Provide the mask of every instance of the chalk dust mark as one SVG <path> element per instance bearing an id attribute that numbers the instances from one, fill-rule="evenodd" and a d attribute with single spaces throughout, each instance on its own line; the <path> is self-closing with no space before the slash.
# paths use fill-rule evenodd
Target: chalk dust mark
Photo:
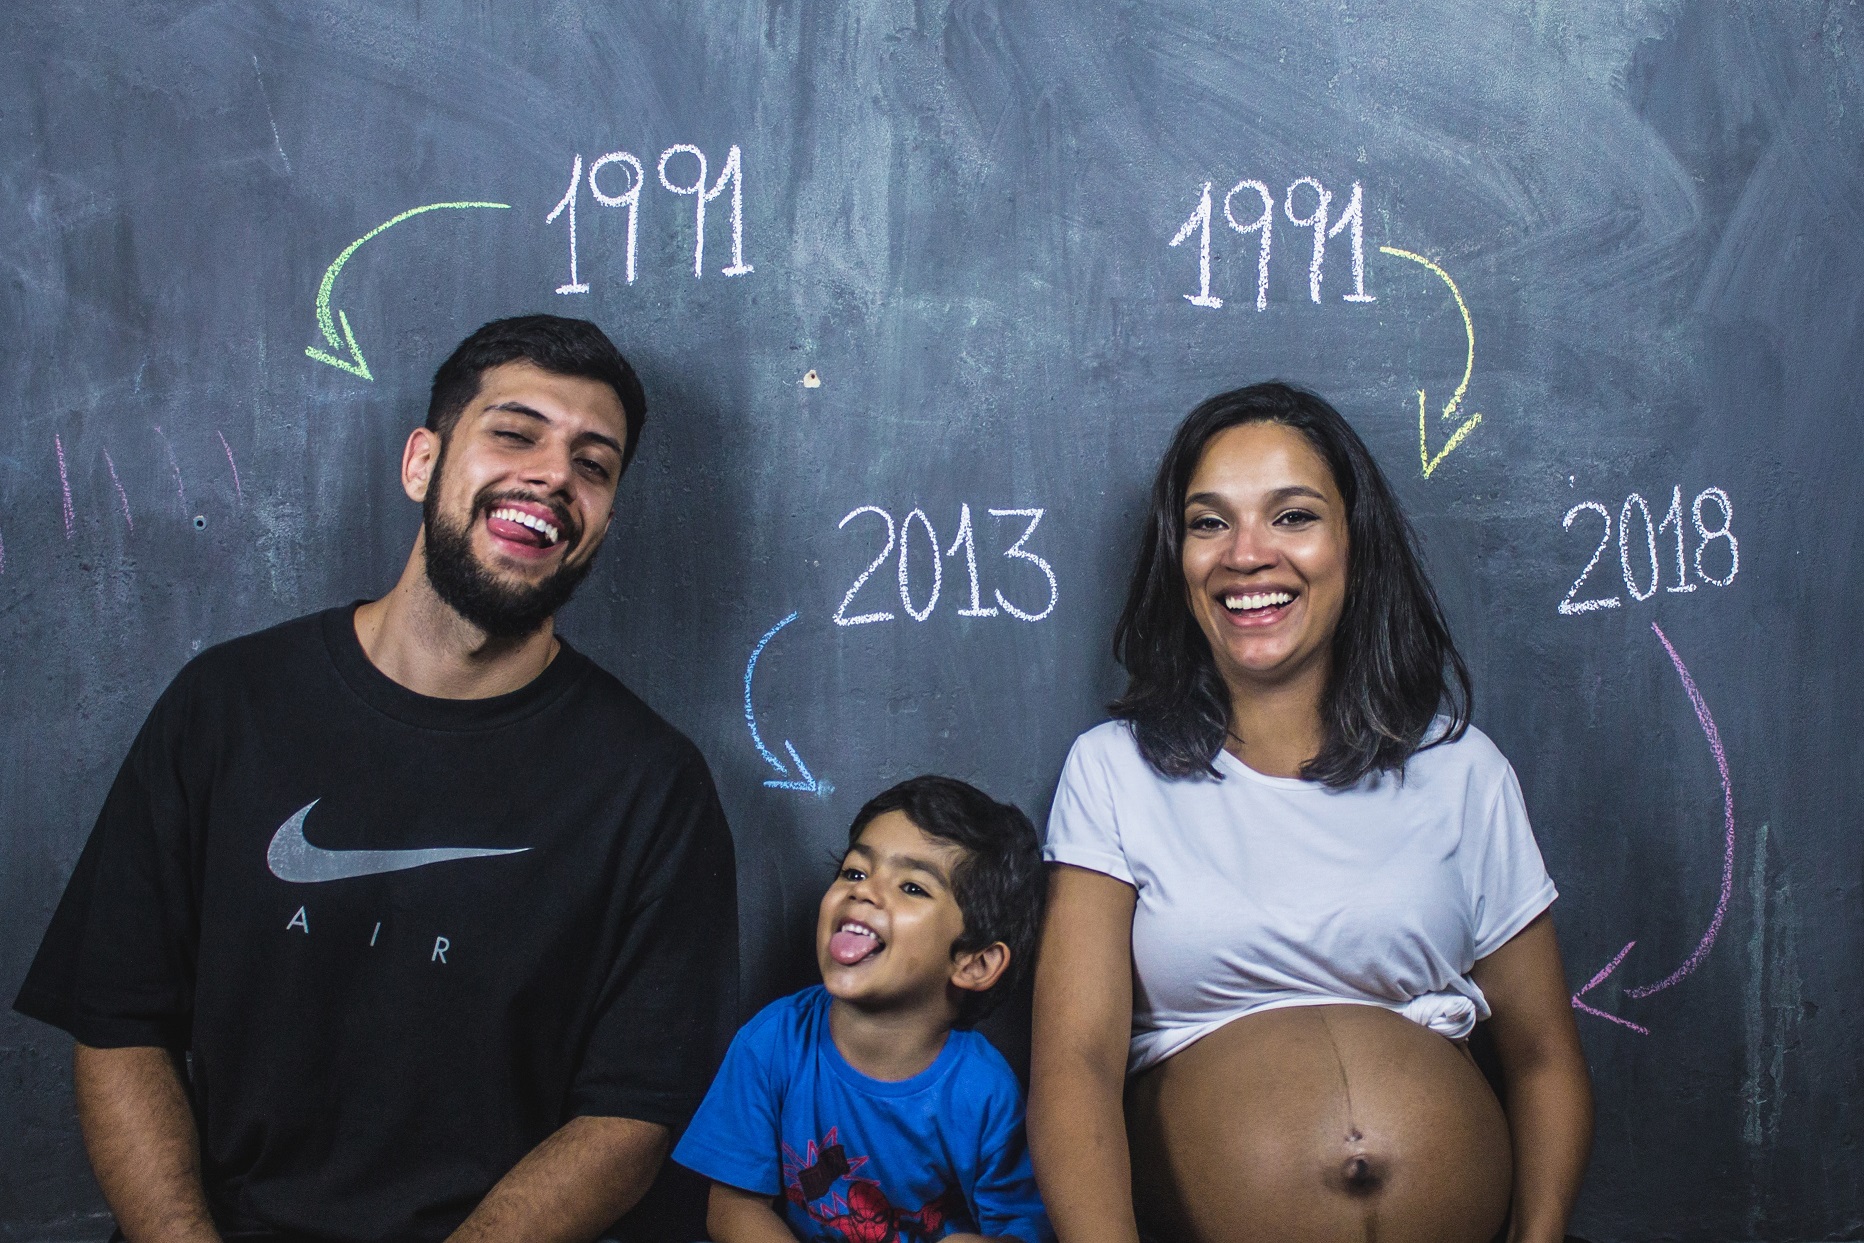
<path id="1" fill-rule="evenodd" d="M 262 102 L 266 110 L 276 149 L 289 175 L 292 171 L 290 161 L 283 148 L 274 114 L 269 101 L 258 59 L 255 53 L 252 59 L 260 91 Z"/>
<path id="2" fill-rule="evenodd" d="M 66 459 L 60 436 L 55 433 L 55 445 L 58 468 L 61 485 L 64 535 L 68 541 L 73 537 L 75 516 L 68 476 Z"/>
<path id="3" fill-rule="evenodd" d="M 221 431 L 217 429 L 216 434 L 221 443 L 230 467 L 236 490 L 236 500 L 243 503 L 243 491 L 237 466 L 229 444 Z"/>
<path id="4" fill-rule="evenodd" d="M 3 537 L 0 537 L 0 575 L 4 575 L 5 571 L 5 547 Z"/>
<path id="5" fill-rule="evenodd" d="M 134 524 L 125 490 L 122 485 L 110 454 L 106 448 L 103 452 L 112 482 L 119 499 L 121 510 L 129 531 L 134 532 Z"/>
<path id="6" fill-rule="evenodd" d="M 176 456 L 171 443 L 162 428 L 158 425 L 153 425 L 156 432 L 163 442 L 175 481 L 178 497 L 184 511 L 187 507 L 187 498 L 184 484 Z"/>
<path id="7" fill-rule="evenodd" d="M 1690 957 L 1672 973 L 1656 983 L 1625 989 L 1625 996 L 1642 998 L 1673 986 L 1695 971 L 1710 951 L 1722 927 L 1731 899 L 1736 840 L 1732 789 L 1726 755 L 1715 723 L 1703 697 L 1686 666 L 1659 626 L 1654 621 L 1651 627 L 1670 657 L 1704 732 L 1717 766 L 1723 793 L 1725 838 L 1724 861 L 1718 904 L 1709 926 Z"/>

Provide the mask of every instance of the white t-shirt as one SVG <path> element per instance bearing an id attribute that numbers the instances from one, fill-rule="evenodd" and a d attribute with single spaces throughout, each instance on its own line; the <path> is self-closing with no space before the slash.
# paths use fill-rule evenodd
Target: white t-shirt
<path id="1" fill-rule="evenodd" d="M 1516 774 L 1491 741 L 1473 727 L 1459 740 L 1416 752 L 1402 775 L 1377 774 L 1342 792 L 1311 781 L 1260 775 L 1225 751 L 1214 762 L 1224 778 L 1163 779 L 1142 758 L 1127 722 L 1112 720 L 1081 735 L 1069 754 L 1048 821 L 1045 858 L 1112 876 L 1137 888 L 1132 947 L 1136 980 L 1129 1072 L 1144 1070 L 1232 1020 L 1257 1011 L 1297 1005 L 1360 1003 L 1388 1008 L 1455 1039 L 1490 1014 L 1486 999 L 1467 973 L 1550 905 L 1557 895 L 1531 832 Z"/>

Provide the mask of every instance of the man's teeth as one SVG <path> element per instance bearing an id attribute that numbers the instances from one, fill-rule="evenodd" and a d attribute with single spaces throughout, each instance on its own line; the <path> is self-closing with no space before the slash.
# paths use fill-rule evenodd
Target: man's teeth
<path id="1" fill-rule="evenodd" d="M 1225 608 L 1233 612 L 1251 611 L 1291 603 L 1294 597 L 1291 593 L 1280 591 L 1226 595 L 1223 600 Z"/>
<path id="2" fill-rule="evenodd" d="M 523 510 L 508 507 L 493 510 L 492 517 L 517 523 L 539 532 L 545 536 L 548 544 L 553 545 L 559 541 L 560 535 L 558 528 L 548 521 Z"/>

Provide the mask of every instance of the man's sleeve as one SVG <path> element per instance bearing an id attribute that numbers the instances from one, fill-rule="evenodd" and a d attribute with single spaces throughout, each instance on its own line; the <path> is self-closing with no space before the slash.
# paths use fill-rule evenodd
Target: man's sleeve
<path id="1" fill-rule="evenodd" d="M 688 1119 L 704 1093 L 736 1014 L 738 961 L 735 865 L 731 839 L 708 771 L 695 750 L 673 773 L 656 805 L 644 809 L 633 830 L 651 834 L 651 845 L 634 883 L 635 897 L 624 908 L 618 946 L 600 990 L 593 1029 L 571 1089 L 568 1114 L 629 1117 L 678 1129 Z"/>
<path id="2" fill-rule="evenodd" d="M 198 911 L 190 810 L 181 770 L 181 738 L 187 692 L 179 679 L 156 704 L 122 765 L 13 1006 L 21 1013 L 62 1028 L 84 1044 L 96 1047 L 160 1046 L 182 1051 L 190 1045 Z"/>

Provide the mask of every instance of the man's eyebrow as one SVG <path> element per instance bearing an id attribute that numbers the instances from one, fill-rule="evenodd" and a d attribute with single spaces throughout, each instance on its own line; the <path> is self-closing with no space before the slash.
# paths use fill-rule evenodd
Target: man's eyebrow
<path id="1" fill-rule="evenodd" d="M 517 401 L 508 401 L 486 406 L 487 412 L 497 411 L 518 414 L 545 423 L 551 422 L 549 417 L 536 409 Z M 623 447 L 620 442 L 608 435 L 593 431 L 584 431 L 575 438 L 576 443 L 592 442 L 608 447 L 618 455 L 623 454 Z"/>

